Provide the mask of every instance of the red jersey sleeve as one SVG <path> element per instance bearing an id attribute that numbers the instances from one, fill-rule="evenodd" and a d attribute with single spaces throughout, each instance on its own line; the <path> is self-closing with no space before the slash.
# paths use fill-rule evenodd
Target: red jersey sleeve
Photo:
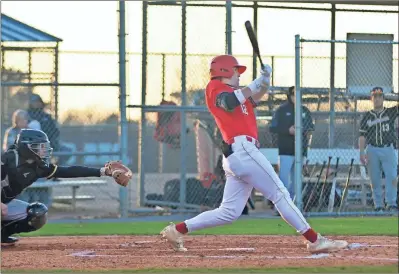
<path id="1" fill-rule="evenodd" d="M 213 107 L 216 107 L 216 99 L 219 94 L 223 92 L 233 92 L 233 89 L 218 80 L 214 80 L 210 81 L 206 89 L 208 104 Z"/>

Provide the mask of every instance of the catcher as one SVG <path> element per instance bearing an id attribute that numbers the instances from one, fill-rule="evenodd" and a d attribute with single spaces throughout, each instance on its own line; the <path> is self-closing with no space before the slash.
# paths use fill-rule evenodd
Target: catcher
<path id="1" fill-rule="evenodd" d="M 54 165 L 49 162 L 53 151 L 47 136 L 43 131 L 32 129 L 23 129 L 17 136 L 14 143 L 1 157 L 1 242 L 2 246 L 13 245 L 19 240 L 10 236 L 16 233 L 35 231 L 43 227 L 47 220 L 47 208 L 44 204 L 37 202 L 29 204 L 21 200 L 15 199 L 23 190 L 40 178 L 45 178 L 49 179 L 54 177 L 61 178 L 90 177 L 94 177 L 109 176 L 114 178 L 115 182 L 122 186 L 127 186 L 128 183 L 132 176 L 131 170 L 119 162 L 115 161 L 106 163 L 104 167 L 100 168 L 94 168 L 82 166 L 70 166 L 66 167 Z"/>

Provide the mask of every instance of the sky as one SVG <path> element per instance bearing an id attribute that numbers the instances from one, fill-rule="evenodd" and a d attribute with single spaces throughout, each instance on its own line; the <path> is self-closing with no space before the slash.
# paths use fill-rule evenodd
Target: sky
<path id="1" fill-rule="evenodd" d="M 63 39 L 60 48 L 60 82 L 118 82 L 118 4 L 114 1 L 2 1 L 1 6 L 2 13 Z M 294 36 L 298 34 L 307 39 L 330 39 L 330 12 L 266 8 L 258 11 L 258 39 L 262 55 L 287 56 L 294 56 Z M 203 57 L 187 57 L 187 89 L 203 87 L 206 83 L 206 68 L 212 55 L 223 54 L 225 50 L 225 8 L 187 7 L 187 53 L 192 54 L 209 54 Z M 181 52 L 181 7 L 150 6 L 148 10 L 148 52 L 173 54 Z M 142 41 L 142 2 L 130 1 L 126 3 L 127 33 L 127 50 L 136 54 L 128 55 L 128 82 L 129 104 L 141 104 L 141 60 L 140 56 Z M 336 18 L 336 39 L 346 39 L 347 33 L 381 33 L 394 35 L 394 40 L 398 41 L 398 23 L 397 14 L 338 12 Z M 103 112 L 118 107 L 117 88 L 89 87 L 80 88 L 60 87 L 60 111 L 89 108 Z M 232 15 L 232 48 L 233 54 L 250 56 L 252 49 L 243 26 L 246 20 L 252 20 L 252 8 L 234 8 Z M 162 55 L 148 57 L 148 89 L 147 104 L 159 104 L 162 88 Z M 180 89 L 181 56 L 166 55 L 165 91 L 167 95 Z M 274 76 L 277 85 L 291 85 L 294 78 L 294 60 L 290 58 L 275 58 Z M 328 86 L 328 62 L 316 59 L 308 64 L 307 80 L 310 84 Z M 310 55 L 325 56 L 329 54 L 330 48 L 328 44 L 305 44 L 303 48 L 304 53 Z M 51 62 L 44 57 L 37 55 L 37 60 L 41 60 L 35 69 L 39 71 L 49 70 Z M 248 83 L 253 76 L 250 71 L 242 77 L 242 84 Z M 252 60 L 248 57 L 238 58 L 244 65 L 251 66 Z M 345 47 L 337 46 L 337 56 L 345 56 Z M 344 75 L 338 73 L 338 83 L 345 82 Z M 320 7 L 329 7 L 325 4 L 319 5 L 313 4 L 307 6 Z M 340 6 L 344 8 L 355 8 L 355 6 Z M 321 71 L 319 77 L 314 75 L 317 71 Z M 271 58 L 265 58 L 265 62 L 271 62 Z M 367 6 L 367 10 L 377 7 Z M 48 94 L 44 89 L 40 89 L 44 94 Z"/>

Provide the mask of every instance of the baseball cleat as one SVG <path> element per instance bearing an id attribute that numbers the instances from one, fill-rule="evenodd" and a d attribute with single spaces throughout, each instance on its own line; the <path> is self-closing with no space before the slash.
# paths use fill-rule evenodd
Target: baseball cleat
<path id="1" fill-rule="evenodd" d="M 318 238 L 316 242 L 312 243 L 308 242 L 307 245 L 307 249 L 308 249 L 310 253 L 311 253 L 334 252 L 345 248 L 348 246 L 348 242 L 343 240 L 331 240 L 324 237 L 319 234 L 318 233 Z"/>
<path id="2" fill-rule="evenodd" d="M 13 246 L 19 241 L 19 239 L 15 237 L 7 236 L 9 237 L 2 237 L 1 240 L 1 245 L 2 247 Z"/>
<path id="3" fill-rule="evenodd" d="M 169 225 L 163 229 L 160 233 L 162 236 L 162 238 L 167 240 L 172 246 L 172 247 L 175 251 L 182 252 L 186 252 L 187 250 L 183 245 L 183 234 L 177 231 L 174 223 L 170 223 L 170 225 Z"/>

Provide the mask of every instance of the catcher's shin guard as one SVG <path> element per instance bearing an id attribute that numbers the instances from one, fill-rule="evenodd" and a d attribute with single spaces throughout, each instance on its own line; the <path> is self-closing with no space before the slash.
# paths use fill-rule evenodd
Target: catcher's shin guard
<path id="1" fill-rule="evenodd" d="M 37 231 L 37 230 L 44 226 L 47 221 L 47 215 L 48 209 L 44 204 L 37 202 L 30 204 L 27 208 L 27 216 L 25 219 L 19 220 L 1 221 L 1 236 L 5 239 L 12 235 L 16 233 Z"/>

